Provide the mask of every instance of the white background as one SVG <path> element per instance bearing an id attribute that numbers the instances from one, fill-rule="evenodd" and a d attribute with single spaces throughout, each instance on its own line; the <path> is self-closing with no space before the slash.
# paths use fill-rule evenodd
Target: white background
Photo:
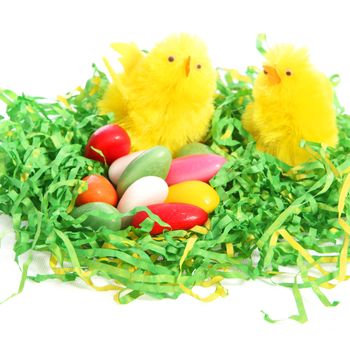
<path id="1" fill-rule="evenodd" d="M 141 48 L 149 48 L 169 34 L 184 31 L 199 35 L 206 41 L 215 66 L 243 69 L 248 65 L 260 65 L 262 58 L 255 49 L 256 34 L 263 32 L 267 34 L 270 46 L 279 42 L 289 42 L 309 47 L 313 62 L 328 75 L 340 73 L 343 80 L 338 90 L 342 101 L 350 110 L 350 82 L 349 19 L 346 1 L 224 1 L 220 0 L 210 1 L 102 1 L 10 1 L 0 0 L 0 87 L 33 95 L 53 97 L 73 89 L 91 76 L 91 65 L 94 61 L 102 68 L 101 56 L 115 57 L 108 45 L 114 41 L 136 41 Z M 232 282 L 226 284 L 229 290 L 229 296 L 206 305 L 187 296 L 174 300 L 158 301 L 144 298 L 126 306 L 114 304 L 111 294 L 92 291 L 80 284 L 64 284 L 53 280 L 40 284 L 28 282 L 23 293 L 0 306 L 0 334 L 1 348 L 6 350 L 27 348 L 46 349 L 93 349 L 97 348 L 164 349 L 185 349 L 250 348 L 283 349 L 311 347 L 321 349 L 342 344 L 346 347 L 350 312 L 350 283 L 343 283 L 327 295 L 333 300 L 342 301 L 336 308 L 326 308 L 309 292 L 304 293 L 310 323 L 302 325 L 290 320 L 273 325 L 264 322 L 260 309 L 277 319 L 285 319 L 296 311 L 291 291 L 256 281 L 239 284 Z M 16 290 L 20 276 L 12 253 L 13 236 L 9 219 L 2 216 L 0 220 L 0 235 L 8 233 L 1 243 L 0 258 L 0 296 L 1 300 Z M 39 271 L 45 270 L 45 259 L 36 259 L 32 267 Z"/>

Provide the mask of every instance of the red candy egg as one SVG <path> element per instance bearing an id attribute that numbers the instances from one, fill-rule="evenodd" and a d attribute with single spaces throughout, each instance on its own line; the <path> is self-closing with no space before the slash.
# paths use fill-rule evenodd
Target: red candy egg
<path id="1" fill-rule="evenodd" d="M 118 158 L 124 156 L 130 152 L 131 144 L 130 138 L 124 129 L 119 126 L 115 124 L 111 124 L 99 128 L 92 134 L 85 149 L 85 157 L 104 163 L 104 158 L 100 154 L 96 152 L 93 148 L 97 149 L 102 152 L 105 158 L 108 166 Z"/>
<path id="2" fill-rule="evenodd" d="M 202 225 L 206 222 L 208 218 L 208 214 L 202 209 L 196 206 L 190 204 L 178 203 L 163 203 L 159 204 L 149 205 L 147 208 L 156 215 L 163 221 L 169 225 L 167 226 L 162 226 L 155 222 L 151 232 L 152 235 L 156 235 L 161 233 L 165 230 L 187 230 L 197 225 Z M 132 221 L 132 226 L 136 227 L 140 227 L 140 224 L 149 216 L 146 212 L 142 211 L 135 214 Z"/>

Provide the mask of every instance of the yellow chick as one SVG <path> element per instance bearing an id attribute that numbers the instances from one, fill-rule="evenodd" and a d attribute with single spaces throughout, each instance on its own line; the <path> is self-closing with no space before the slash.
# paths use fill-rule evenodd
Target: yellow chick
<path id="1" fill-rule="evenodd" d="M 116 43 L 111 45 L 121 56 L 120 61 L 125 71 L 120 74 L 115 73 L 108 61 L 104 60 L 112 77 L 112 82 L 106 92 L 99 105 L 101 113 L 115 112 L 116 123 L 123 127 L 129 133 L 134 151 L 146 149 L 156 145 L 164 145 L 174 152 L 187 143 L 199 141 L 206 135 L 213 112 L 213 99 L 216 88 L 216 73 L 210 61 L 205 44 L 197 38 L 186 34 L 172 35 L 158 44 L 147 54 L 139 50 L 135 44 Z"/>
<path id="2" fill-rule="evenodd" d="M 293 166 L 311 160 L 312 156 L 306 150 L 301 148 L 299 143 L 303 140 L 320 143 L 333 147 L 337 144 L 338 136 L 335 111 L 333 103 L 333 91 L 330 81 L 313 67 L 309 60 L 308 51 L 304 49 L 298 49 L 289 44 L 276 46 L 265 54 L 266 60 L 262 71 L 258 76 L 254 85 L 253 92 L 254 101 L 248 105 L 242 119 L 243 126 L 255 138 L 258 149 L 271 154 L 288 164 Z"/>

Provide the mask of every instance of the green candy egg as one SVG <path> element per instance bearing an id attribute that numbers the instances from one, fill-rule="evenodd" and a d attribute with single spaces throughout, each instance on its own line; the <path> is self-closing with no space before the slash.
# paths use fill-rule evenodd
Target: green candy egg
<path id="1" fill-rule="evenodd" d="M 165 179 L 168 174 L 171 165 L 172 159 L 171 153 L 169 149 L 163 146 L 156 146 L 144 152 L 131 162 L 124 171 L 120 177 L 118 181 L 117 186 L 118 197 L 121 198 L 124 193 L 129 186 L 139 179 L 146 176 L 155 176 L 160 178 Z"/>
<path id="2" fill-rule="evenodd" d="M 82 222 L 82 226 L 91 228 L 97 230 L 102 227 L 105 227 L 111 230 L 118 231 L 121 227 L 121 220 L 119 211 L 116 208 L 109 204 L 100 202 L 92 202 L 80 206 L 73 209 L 71 215 L 75 218 L 77 218 L 84 214 L 88 215 L 87 219 Z M 102 214 L 97 213 L 92 214 L 91 211 L 98 211 Z M 108 214 L 108 218 L 104 217 L 103 218 L 103 214 Z"/>
<path id="3" fill-rule="evenodd" d="M 199 154 L 215 154 L 215 152 L 210 149 L 210 147 L 204 144 L 200 143 L 191 143 L 184 146 L 177 151 L 175 155 L 175 158 L 177 158 L 190 155 Z"/>

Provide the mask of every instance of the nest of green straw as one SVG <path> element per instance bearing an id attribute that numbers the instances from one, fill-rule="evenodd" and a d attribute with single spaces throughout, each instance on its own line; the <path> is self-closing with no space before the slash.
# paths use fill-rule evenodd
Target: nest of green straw
<path id="1" fill-rule="evenodd" d="M 7 106 L 7 117 L 0 119 L 0 211 L 12 217 L 16 240 L 14 248 L 16 259 L 24 253 L 28 256 L 23 268 L 20 292 L 27 278 L 39 282 L 49 279 L 72 281 L 79 278 L 97 290 L 115 290 L 115 299 L 121 303 L 127 303 L 143 295 L 148 295 L 154 298 L 176 298 L 184 292 L 207 302 L 228 293 L 222 285 L 224 279 L 246 280 L 260 278 L 271 280 L 277 276 L 289 277 L 287 281 L 278 280 L 273 282 L 292 289 L 297 303 L 298 314 L 291 317 L 301 322 L 307 321 L 301 294 L 301 288 L 311 288 L 326 306 L 336 305 L 328 300 L 320 289 L 329 288 L 346 279 L 346 264 L 348 257 L 348 226 L 346 222 L 350 207 L 348 198 L 350 163 L 350 127 L 349 118 L 337 102 L 340 142 L 336 150 L 326 150 L 316 143 L 304 145 L 318 157 L 317 161 L 292 169 L 269 155 L 256 151 L 255 144 L 243 129 L 240 119 L 246 105 L 251 100 L 252 84 L 248 81 L 236 80 L 229 72 L 218 80 L 218 92 L 215 102 L 216 108 L 207 142 L 213 150 L 225 156 L 229 160 L 210 183 L 222 198 L 220 204 L 210 218 L 210 227 L 188 231 L 170 231 L 153 238 L 149 233 L 155 218 L 149 220 L 139 229 L 129 228 L 115 232 L 104 228 L 94 231 L 81 225 L 84 218 L 74 219 L 70 214 L 79 191 L 84 187 L 82 178 L 91 173 L 107 174 L 104 166 L 83 156 L 84 146 L 92 132 L 101 126 L 113 121 L 111 115 L 98 115 L 97 104 L 108 84 L 107 77 L 94 66 L 94 74 L 84 88 L 52 102 L 39 98 L 16 94 L 7 90 L 0 91 L 0 98 Z M 28 276 L 28 267 L 36 251 L 49 252 L 52 274 Z M 203 297 L 195 293 L 193 287 L 216 287 Z M 103 276 L 107 282 L 103 287 L 95 285 L 94 276 Z M 248 68 L 247 76 L 254 79 L 254 71 Z M 287 269 L 294 266 L 294 274 Z M 266 314 L 265 320 L 272 321 Z"/>

